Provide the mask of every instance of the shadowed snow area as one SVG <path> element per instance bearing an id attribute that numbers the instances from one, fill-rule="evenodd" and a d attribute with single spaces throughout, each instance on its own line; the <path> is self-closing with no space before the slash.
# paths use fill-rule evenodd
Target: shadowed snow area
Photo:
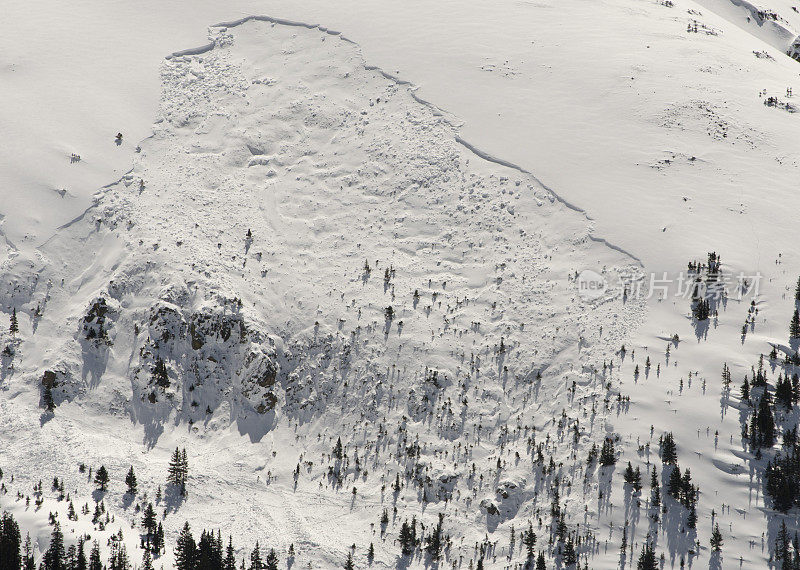
<path id="1" fill-rule="evenodd" d="M 531 469 L 535 441 L 568 466 L 560 476 L 563 504 L 574 521 L 592 520 L 598 481 L 584 477 L 586 453 L 609 432 L 605 364 L 645 316 L 642 301 L 624 301 L 614 287 L 592 302 L 579 298 L 574 274 L 588 267 L 611 278 L 636 266 L 632 258 L 590 238 L 588 220 L 523 171 L 482 158 L 461 142 L 447 114 L 415 98 L 412 88 L 365 64 L 356 45 L 323 30 L 255 20 L 212 29 L 213 45 L 176 54 L 164 62 L 161 110 L 151 137 L 142 142 L 132 171 L 97 195 L 95 205 L 42 246 L 33 260 L 21 255 L 5 264 L 14 282 L 6 293 L 20 313 L 26 346 L 5 384 L 0 413 L 9 423 L 1 463 L 23 480 L 36 481 L 38 463 L 73 465 L 77 459 L 122 473 L 132 460 L 142 487 L 159 485 L 175 445 L 191 447 L 192 479 L 188 501 L 168 505 L 168 543 L 187 519 L 195 529 L 223 527 L 245 545 L 263 539 L 283 554 L 293 542 L 300 558 L 338 566 L 355 536 L 361 553 L 374 540 L 378 567 L 395 566 L 396 545 L 377 539 L 382 509 L 432 520 L 443 511 L 452 523 L 453 558 L 474 556 L 474 543 L 503 524 L 521 528 L 551 501 L 540 489 L 554 485 L 553 477 Z M 38 405 L 38 385 L 45 370 L 55 372 L 56 415 L 22 413 Z M 339 433 L 347 451 L 345 459 L 325 468 Z M 68 487 L 85 477 L 73 469 L 64 474 Z M 117 517 L 135 519 L 128 505 L 119 503 Z M 390 488 L 398 472 L 407 484 L 397 493 Z"/>

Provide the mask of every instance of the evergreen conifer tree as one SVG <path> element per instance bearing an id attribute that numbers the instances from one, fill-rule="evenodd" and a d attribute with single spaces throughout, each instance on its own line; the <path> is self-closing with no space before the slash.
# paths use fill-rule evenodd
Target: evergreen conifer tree
<path id="1" fill-rule="evenodd" d="M 81 537 L 78 543 L 76 566 L 75 570 L 88 570 L 88 561 L 85 550 L 85 538 Z"/>
<path id="2" fill-rule="evenodd" d="M 103 570 L 103 566 L 100 555 L 100 550 L 98 542 L 95 540 L 93 543 L 92 548 L 89 559 L 89 570 Z"/>
<path id="3" fill-rule="evenodd" d="M 152 561 L 151 555 L 149 550 L 145 549 L 143 554 L 141 570 L 153 570 Z"/>
<path id="4" fill-rule="evenodd" d="M 279 562 L 277 555 L 273 547 L 267 555 L 265 562 L 265 570 L 278 570 L 278 566 Z"/>
<path id="5" fill-rule="evenodd" d="M 529 522 L 528 530 L 523 533 L 522 540 L 523 544 L 526 548 L 526 554 L 528 562 L 533 561 L 535 554 L 535 546 L 537 538 L 536 534 L 533 530 L 532 524 L 533 523 Z"/>
<path id="6" fill-rule="evenodd" d="M 101 465 L 101 466 L 97 471 L 94 478 L 94 482 L 98 487 L 100 491 L 105 492 L 107 488 L 109 481 L 109 475 L 105 467 Z"/>
<path id="7" fill-rule="evenodd" d="M 21 533 L 18 524 L 10 513 L 4 513 L 0 519 L 0 570 L 21 570 L 23 565 L 21 550 Z"/>
<path id="8" fill-rule="evenodd" d="M 658 570 L 658 565 L 653 547 L 651 542 L 648 539 L 644 544 L 639 558 L 637 564 L 637 570 Z"/>
<path id="9" fill-rule="evenodd" d="M 668 480 L 667 489 L 667 493 L 672 497 L 676 499 L 680 497 L 681 487 L 681 474 L 679 466 L 676 464 L 670 473 Z"/>
<path id="10" fill-rule="evenodd" d="M 108 567 L 108 570 L 130 570 L 130 564 L 129 562 L 126 548 L 120 537 L 116 540 L 113 540 L 111 544 L 111 550 Z"/>
<path id="11" fill-rule="evenodd" d="M 25 543 L 23 549 L 23 570 L 35 570 L 35 564 L 33 546 L 30 537 L 30 533 L 27 533 Z"/>
<path id="12" fill-rule="evenodd" d="M 567 541 L 564 549 L 564 553 L 563 557 L 564 563 L 567 567 L 574 566 L 577 562 L 577 554 L 572 537 L 570 537 Z"/>
<path id="13" fill-rule="evenodd" d="M 236 566 L 235 553 L 232 543 L 232 536 L 229 536 L 229 543 L 226 549 L 226 554 L 225 559 L 223 565 L 223 570 L 236 570 Z"/>
<path id="14" fill-rule="evenodd" d="M 784 377 L 780 374 L 775 389 L 775 400 L 776 404 L 779 404 L 787 410 L 791 410 L 793 402 L 793 394 L 792 385 L 788 377 Z"/>
<path id="15" fill-rule="evenodd" d="M 663 463 L 672 465 L 677 463 L 677 450 L 673 435 L 670 431 L 662 436 L 661 441 L 661 459 Z"/>
<path id="16" fill-rule="evenodd" d="M 152 502 L 149 502 L 145 508 L 142 520 L 142 525 L 145 531 L 145 541 L 148 548 L 151 546 L 154 540 L 157 529 L 156 514 Z"/>
<path id="17" fill-rule="evenodd" d="M 132 466 L 131 466 L 125 480 L 127 487 L 127 493 L 133 496 L 137 495 L 137 480 Z"/>
<path id="18" fill-rule="evenodd" d="M 265 570 L 265 565 L 261 558 L 260 547 L 258 541 L 255 544 L 254 548 L 251 552 L 250 559 L 250 570 Z"/>
<path id="19" fill-rule="evenodd" d="M 66 570 L 64 542 L 60 524 L 56 522 L 51 533 L 51 538 L 49 546 L 43 557 L 43 562 L 42 566 L 43 570 Z"/>
<path id="20" fill-rule="evenodd" d="M 19 331 L 18 319 L 16 314 L 16 310 L 14 307 L 10 320 L 10 325 L 9 330 L 12 337 L 16 336 Z"/>
<path id="21" fill-rule="evenodd" d="M 176 570 L 194 570 L 196 557 L 196 544 L 191 532 L 188 522 L 186 522 L 178 537 L 175 549 L 175 564 Z"/>
<path id="22" fill-rule="evenodd" d="M 164 533 L 163 528 L 161 522 L 159 522 L 156 532 L 152 550 L 156 553 L 160 553 L 164 548 L 165 544 Z"/>
<path id="23" fill-rule="evenodd" d="M 723 539 L 718 524 L 716 524 L 712 533 L 710 544 L 714 552 L 720 552 L 723 544 Z"/>
<path id="24" fill-rule="evenodd" d="M 611 466 L 616 463 L 616 459 L 614 443 L 613 438 L 607 437 L 604 442 L 601 449 L 599 460 L 600 466 Z"/>
<path id="25" fill-rule="evenodd" d="M 438 560 L 441 554 L 443 538 L 442 531 L 444 514 L 440 513 L 438 518 L 438 522 L 431 534 L 427 537 L 426 552 L 430 555 L 433 560 Z"/>
<path id="26" fill-rule="evenodd" d="M 181 495 L 186 495 L 186 483 L 188 472 L 188 462 L 185 448 L 181 451 L 176 447 L 169 464 L 168 471 L 168 484 L 172 485 L 178 489 Z"/>
<path id="27" fill-rule="evenodd" d="M 696 507 L 694 503 L 692 503 L 689 508 L 689 514 L 687 517 L 687 527 L 691 529 L 695 529 L 697 524 L 697 516 Z"/>
<path id="28" fill-rule="evenodd" d="M 656 468 L 654 465 L 651 474 L 651 505 L 656 508 L 660 507 L 661 502 L 660 487 L 657 476 Z"/>
<path id="29" fill-rule="evenodd" d="M 415 548 L 415 538 L 411 526 L 406 519 L 404 520 L 401 526 L 399 538 L 402 554 L 406 556 L 412 554 Z"/>
<path id="30" fill-rule="evenodd" d="M 78 542 L 78 556 L 77 561 L 75 566 L 75 570 L 88 570 L 89 566 L 89 561 L 86 557 L 86 541 L 82 536 Z"/>

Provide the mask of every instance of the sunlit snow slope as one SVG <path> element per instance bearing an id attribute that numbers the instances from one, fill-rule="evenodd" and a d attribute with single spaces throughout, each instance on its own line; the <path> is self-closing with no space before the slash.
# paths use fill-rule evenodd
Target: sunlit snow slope
<path id="1" fill-rule="evenodd" d="M 598 483 L 581 480 L 587 449 L 608 434 L 604 364 L 643 317 L 641 301 L 622 302 L 617 287 L 593 302 L 580 299 L 570 276 L 586 266 L 610 277 L 638 266 L 631 257 L 589 236 L 587 220 L 525 172 L 479 156 L 461 141 L 446 114 L 416 98 L 408 86 L 365 64 L 356 45 L 324 30 L 257 19 L 213 30 L 213 45 L 164 62 L 162 103 L 152 136 L 142 142 L 132 171 L 97 194 L 95 205 L 48 240 L 32 260 L 21 254 L 8 261 L 5 297 L 21 314 L 24 341 L 3 379 L 3 466 L 27 485 L 40 477 L 42 459 L 86 493 L 76 463 L 104 464 L 115 474 L 133 463 L 152 496 L 175 444 L 188 448 L 192 467 L 190 495 L 164 520 L 170 542 L 187 518 L 195 528 L 221 527 L 249 545 L 258 538 L 284 555 L 293 543 L 299 558 L 333 566 L 345 558 L 348 545 L 357 543 L 360 561 L 374 540 L 380 565 L 396 564 L 396 519 L 381 542 L 378 523 L 384 508 L 431 523 L 443 511 L 453 543 L 450 558 L 476 559 L 475 541 L 536 519 L 550 507 L 547 490 L 559 485 L 571 525 L 583 518 L 585 500 Z M 57 409 L 53 417 L 37 411 L 43 370 L 55 372 Z M 556 471 L 532 470 L 534 440 L 564 465 Z M 114 493 L 107 498 L 119 519 L 134 522 L 133 506 Z M 332 475 L 327 467 L 338 435 L 349 457 Z M 405 487 L 395 494 L 389 487 L 399 473 Z M 491 555 L 503 560 L 509 548 L 502 543 Z M 165 362 L 168 378 L 159 380 L 157 362 Z M 292 472 L 303 463 L 296 485 Z"/>

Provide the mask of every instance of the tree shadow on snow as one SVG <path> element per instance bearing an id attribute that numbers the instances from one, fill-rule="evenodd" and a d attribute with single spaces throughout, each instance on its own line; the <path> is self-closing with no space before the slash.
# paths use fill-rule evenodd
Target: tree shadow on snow
<path id="1" fill-rule="evenodd" d="M 107 346 L 91 341 L 81 340 L 82 352 L 82 358 L 83 364 L 81 373 L 82 379 L 90 388 L 95 388 L 99 385 L 101 378 L 107 367 L 110 351 Z"/>
<path id="2" fill-rule="evenodd" d="M 165 489 L 163 495 L 163 503 L 165 507 L 165 514 L 176 513 L 186 499 L 186 496 L 180 493 L 180 489 L 173 485 L 168 485 Z"/>

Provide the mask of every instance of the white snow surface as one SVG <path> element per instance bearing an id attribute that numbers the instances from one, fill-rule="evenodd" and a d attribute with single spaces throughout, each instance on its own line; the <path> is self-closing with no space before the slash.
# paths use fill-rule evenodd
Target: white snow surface
<path id="1" fill-rule="evenodd" d="M 618 480 L 626 460 L 644 467 L 649 457 L 637 447 L 673 430 L 682 462 L 700 486 L 697 564 L 707 565 L 712 508 L 725 538 L 724 567 L 766 568 L 777 517 L 767 509 L 742 447 L 737 399 L 719 395 L 722 361 L 732 366 L 735 386 L 772 342 L 784 347 L 798 262 L 796 113 L 764 105 L 761 90 L 791 104 L 785 90 L 796 83 L 800 65 L 785 55 L 800 22 L 788 1 L 765 6 L 720 0 L 544 2 L 455 3 L 256 2 L 172 4 L 75 2 L 66 10 L 12 2 L 6 9 L 12 25 L 0 39 L 0 124 L 6 136 L 0 166 L 4 310 L 18 309 L 22 328 L 18 355 L 0 383 L 0 464 L 23 490 L 60 472 L 83 504 L 91 490 L 76 464 L 107 465 L 115 479 L 106 500 L 125 532 L 136 516 L 122 495 L 124 473 L 132 463 L 149 493 L 164 480 L 169 453 L 177 444 L 190 450 L 190 497 L 165 519 L 169 544 L 184 522 L 233 534 L 243 551 L 257 538 L 284 555 L 293 542 L 300 561 L 333 568 L 355 541 L 360 565 L 369 542 L 375 542 L 378 566 L 396 566 L 398 521 L 414 513 L 428 524 L 445 511 L 455 559 L 469 560 L 485 535 L 500 545 L 490 567 L 504 567 L 510 524 L 519 531 L 549 507 L 526 450 L 526 434 L 505 436 L 504 427 L 535 426 L 573 485 L 563 489 L 571 524 L 587 525 L 601 540 L 588 563 L 593 568 L 618 568 L 620 528 L 627 518 L 635 555 L 648 528 L 646 515 L 630 508 Z M 757 324 L 743 341 L 740 332 L 750 301 L 730 301 L 707 331 L 694 332 L 685 298 L 621 302 L 618 287 L 596 302 L 581 300 L 570 277 L 587 267 L 610 276 L 629 268 L 675 273 L 715 249 L 728 271 L 761 274 Z M 396 453 L 404 433 L 424 447 L 419 462 L 444 482 L 455 478 L 456 499 L 420 505 L 413 486 L 398 494 L 398 516 L 381 542 L 378 521 L 384 506 L 392 512 L 394 474 L 414 466 Z M 582 485 L 586 449 L 614 431 L 624 440 L 610 497 L 598 501 L 598 476 Z M 326 475 L 328 456 L 338 435 L 370 472 L 335 489 Z M 80 319 L 99 296 L 109 302 L 111 347 L 84 340 Z M 54 418 L 40 415 L 38 386 L 44 370 L 56 370 L 65 381 Z M 45 548 L 49 531 L 43 512 L 32 513 L 10 493 L 0 497 Z M 659 530 L 657 547 L 672 568 L 691 547 L 688 537 Z M 240 327 L 226 340 L 213 329 L 201 348 L 193 348 L 190 327 L 201 322 Z M 147 381 L 156 355 L 168 362 L 170 388 L 154 390 Z M 584 428 L 573 460 L 570 432 L 555 425 L 563 409 Z M 632 401 L 604 410 L 605 381 Z M 473 461 L 484 480 L 474 496 L 466 483 Z M 314 463 L 294 488 L 292 474 L 300 458 Z M 753 10 L 774 10 L 781 18 L 758 23 Z M 433 369 L 446 381 L 434 389 L 425 377 Z M 607 378 L 596 372 L 613 359 L 618 366 Z M 667 358 L 663 350 L 676 333 L 682 339 Z M 66 509 L 50 498 L 42 511 Z M 520 490 L 510 501 L 495 490 Z M 276 384 L 262 380 L 274 368 Z"/>

